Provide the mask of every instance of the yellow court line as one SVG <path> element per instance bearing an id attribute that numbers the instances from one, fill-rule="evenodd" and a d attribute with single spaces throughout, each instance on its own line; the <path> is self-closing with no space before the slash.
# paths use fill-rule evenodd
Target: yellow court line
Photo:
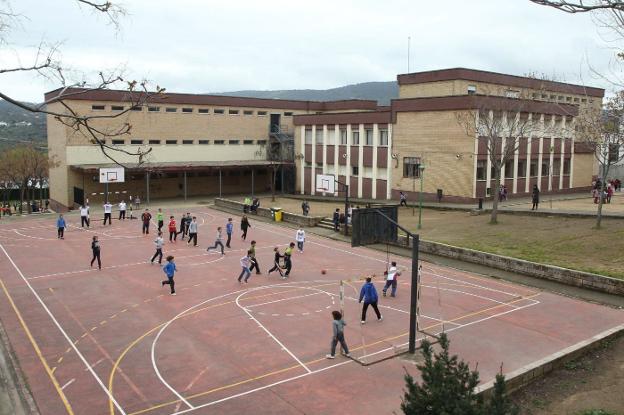
<path id="1" fill-rule="evenodd" d="M 112 396 L 114 378 L 119 365 L 127 353 L 138 343 L 143 339 L 166 324 L 168 323 L 166 322 L 154 327 L 143 334 L 128 345 L 116 360 L 111 370 L 109 378 L 108 389 Z M 276 295 L 299 290 L 309 288 L 316 288 L 336 284 L 336 282 L 330 282 L 310 287 L 304 287 L 304 286 L 291 289 L 292 290 L 283 291 L 245 298 L 248 300 L 253 299 L 263 298 Z M 180 316 L 180 318 L 186 317 L 209 309 L 235 303 L 235 300 L 225 302 L 211 305 Z M 109 399 L 109 410 L 111 415 L 115 414 L 112 400 Z"/>
<path id="2" fill-rule="evenodd" d="M 299 365 L 293 365 L 293 366 L 281 369 L 261 375 L 253 377 L 234 383 L 215 388 L 202 392 L 187 396 L 186 399 L 192 399 L 235 387 L 268 377 L 296 369 L 302 367 Z M 460 316 L 453 319 L 444 322 L 453 322 L 512 304 L 526 299 L 530 299 L 540 294 L 540 292 L 527 297 L 523 297 L 504 304 L 500 304 Z M 386 342 L 402 337 L 407 336 L 410 332 L 406 332 L 401 334 L 389 337 L 367 344 L 362 345 L 351 349 L 351 351 L 355 351 Z M 138 415 L 181 402 L 181 400 L 175 400 L 171 401 L 165 402 L 141 410 L 127 415 Z M 303 363 L 307 366 L 318 363 L 327 359 L 325 358 L 320 358 Z M 427 330 L 442 325 L 442 321 L 424 328 L 423 330 Z M 214 307 L 223 305 L 228 303 L 214 305 Z"/>
<path id="3" fill-rule="evenodd" d="M 73 415 L 74 413 L 72 407 L 54 375 L 52 370 L 49 366 L 40 349 L 37 343 L 32 335 L 21 314 L 8 291 L 3 281 L 0 278 L 0 284 L 7 298 L 18 318 L 23 329 L 27 336 L 53 384 L 63 403 L 68 414 Z"/>

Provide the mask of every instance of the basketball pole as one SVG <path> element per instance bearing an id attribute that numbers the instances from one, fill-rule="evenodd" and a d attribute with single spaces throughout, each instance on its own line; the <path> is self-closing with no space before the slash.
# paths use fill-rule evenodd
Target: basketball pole
<path id="1" fill-rule="evenodd" d="M 416 349 L 415 345 L 416 341 L 416 336 L 418 329 L 417 309 L 418 301 L 419 273 L 418 266 L 419 244 L 419 235 L 417 234 L 412 236 L 413 240 L 412 247 L 412 261 L 411 290 L 410 313 L 409 347 L 409 354 L 415 354 Z"/>
<path id="2" fill-rule="evenodd" d="M 108 180 L 105 183 L 105 202 L 107 205 L 108 201 L 109 187 Z"/>

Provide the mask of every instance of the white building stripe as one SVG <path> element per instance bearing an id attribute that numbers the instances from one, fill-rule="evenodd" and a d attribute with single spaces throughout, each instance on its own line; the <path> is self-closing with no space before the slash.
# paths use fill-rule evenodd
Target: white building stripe
<path id="1" fill-rule="evenodd" d="M 299 160 L 300 166 L 300 193 L 303 194 L 305 193 L 305 140 L 305 136 L 306 128 L 303 124 L 300 128 L 301 150 L 301 155 L 304 157 Z"/>
<path id="2" fill-rule="evenodd" d="M 310 194 L 314 196 L 316 187 L 315 185 L 316 163 L 316 125 L 312 125 L 311 144 L 311 185 Z"/>
<path id="3" fill-rule="evenodd" d="M 392 197 L 391 189 L 392 191 L 392 177 L 393 173 L 392 158 L 393 149 L 392 147 L 393 143 L 392 134 L 392 122 L 387 125 L 388 134 L 387 132 L 388 138 L 387 165 L 386 169 L 387 173 L 386 178 L 387 184 L 386 199 L 390 200 Z"/>
<path id="4" fill-rule="evenodd" d="M 357 187 L 358 185 L 357 194 L 358 199 L 363 197 L 363 177 L 364 173 L 363 154 L 364 143 L 365 137 L 365 133 L 364 124 L 359 124 L 359 131 L 358 164 Z"/>
<path id="5" fill-rule="evenodd" d="M 377 122 L 373 126 L 373 145 L 372 150 L 373 148 L 372 163 L 372 198 L 377 200 L 377 177 L 378 173 L 377 164 L 378 154 L 377 154 L 379 138 L 379 128 Z"/>

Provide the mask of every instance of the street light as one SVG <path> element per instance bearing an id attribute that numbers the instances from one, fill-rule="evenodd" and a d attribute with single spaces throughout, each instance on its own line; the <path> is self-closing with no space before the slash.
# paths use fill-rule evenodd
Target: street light
<path id="1" fill-rule="evenodd" d="M 419 212 L 418 229 L 421 229 L 422 225 L 422 218 L 423 196 L 423 192 L 424 172 L 425 168 L 424 164 L 419 164 L 418 167 L 419 171 L 420 183 L 419 204 Z"/>

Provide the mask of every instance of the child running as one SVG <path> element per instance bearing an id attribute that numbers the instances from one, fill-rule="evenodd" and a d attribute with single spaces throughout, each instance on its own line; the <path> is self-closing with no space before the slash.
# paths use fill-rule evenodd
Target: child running
<path id="1" fill-rule="evenodd" d="M 64 230 L 66 226 L 66 223 L 62 213 L 60 214 L 57 220 L 57 239 L 64 239 Z"/>
<path id="2" fill-rule="evenodd" d="M 244 275 L 245 277 L 244 282 L 248 284 L 248 279 L 250 278 L 251 272 L 249 268 L 251 263 L 251 259 L 250 256 L 251 252 L 249 250 L 246 255 L 240 259 L 240 264 L 242 268 L 242 270 L 238 278 L 238 282 L 240 283 Z"/>
<path id="3" fill-rule="evenodd" d="M 274 271 L 278 271 L 281 277 L 284 277 L 280 264 L 280 259 L 284 257 L 284 256 L 280 254 L 279 249 L 279 247 L 275 247 L 274 250 L 274 267 L 269 270 L 267 274 L 271 274 Z"/>
<path id="4" fill-rule="evenodd" d="M 93 236 L 91 246 L 92 251 L 93 255 L 90 265 L 90 267 L 93 267 L 93 263 L 97 258 L 98 267 L 101 271 L 101 268 L 100 245 L 98 240 L 98 236 Z"/>
<path id="5" fill-rule="evenodd" d="M 167 263 L 163 268 L 163 270 L 169 280 L 162 281 L 161 286 L 168 284 L 170 285 L 171 293 L 172 297 L 176 295 L 175 290 L 174 275 L 177 270 L 176 265 L 174 261 L 174 256 L 169 255 L 166 259 Z"/>
<path id="6" fill-rule="evenodd" d="M 303 253 L 303 249 L 305 240 L 305 231 L 301 228 L 299 228 L 296 233 L 296 238 L 298 250 L 301 253 Z"/>
<path id="7" fill-rule="evenodd" d="M 282 277 L 282 279 L 285 279 L 289 277 L 290 272 L 292 268 L 292 253 L 294 249 L 295 245 L 296 244 L 292 241 L 286 249 L 285 248 L 284 259 L 284 266 L 286 270 L 286 272 Z"/>
<path id="8" fill-rule="evenodd" d="M 251 244 L 251 245 L 249 250 L 252 264 L 250 268 L 250 272 L 251 271 L 255 268 L 256 272 L 256 276 L 257 275 L 261 274 L 258 261 L 256 257 L 256 250 L 255 252 L 256 246 L 256 241 L 252 239 Z"/>
<path id="9" fill-rule="evenodd" d="M 374 285 L 371 277 L 366 277 L 366 283 L 362 286 L 359 299 L 359 303 L 364 302 L 362 310 L 361 320 L 361 324 L 366 324 L 366 315 L 368 307 L 371 306 L 375 312 L 379 322 L 383 321 L 383 317 L 380 313 L 377 305 L 378 299 L 378 295 Z"/>
<path id="10" fill-rule="evenodd" d="M 164 242 L 163 238 L 162 237 L 162 232 L 158 232 L 158 236 L 157 237 L 154 241 L 156 249 L 156 251 L 150 261 L 151 264 L 153 264 L 156 257 L 159 257 L 158 261 L 160 265 L 161 264 L 163 255 L 162 250 Z"/>
<path id="11" fill-rule="evenodd" d="M 197 246 L 197 242 L 198 224 L 194 215 L 188 224 L 188 232 L 189 238 L 187 243 L 189 246 L 192 240 L 193 242 L 193 246 Z M 187 220 L 189 220 L 188 217 Z"/>
<path id="12" fill-rule="evenodd" d="M 208 252 L 214 249 L 216 250 L 217 246 L 220 246 L 222 256 L 223 254 L 224 256 L 224 246 L 222 242 L 222 228 L 218 226 L 217 231 L 216 238 L 215 242 L 213 246 L 207 248 Z"/>
<path id="13" fill-rule="evenodd" d="M 172 242 L 176 242 L 177 238 L 177 231 L 176 222 L 174 216 L 170 216 L 170 220 L 168 224 L 169 236 L 169 241 Z"/>
<path id="14" fill-rule="evenodd" d="M 326 359 L 334 359 L 336 346 L 339 341 L 343 350 L 345 356 L 350 357 L 349 349 L 344 338 L 344 326 L 346 326 L 346 322 L 342 318 L 342 314 L 338 311 L 332 311 L 333 320 L 332 325 L 333 331 L 333 335 L 331 343 L 331 349 L 330 354 L 326 355 Z"/>

